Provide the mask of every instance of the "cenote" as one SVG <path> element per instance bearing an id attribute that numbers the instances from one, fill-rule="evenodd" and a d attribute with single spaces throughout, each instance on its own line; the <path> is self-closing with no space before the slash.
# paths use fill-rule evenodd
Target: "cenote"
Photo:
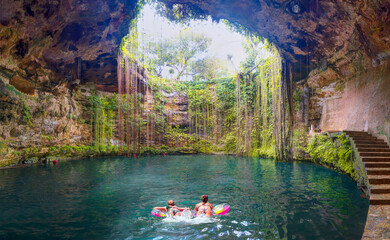
<path id="1" fill-rule="evenodd" d="M 182 156 L 159 156 L 132 158 L 119 157 L 88 159 L 80 161 L 60 161 L 56 166 L 50 165 L 6 169 L 0 170 L 0 239 L 194 239 L 360 239 L 364 229 L 369 203 L 367 199 L 361 197 L 355 182 L 347 176 L 310 163 L 298 162 L 281 163 L 266 159 L 211 155 L 186 155 Z M 231 210 L 227 215 L 215 217 L 208 221 L 168 221 L 149 215 L 153 206 L 165 206 L 167 199 L 173 199 L 178 206 L 188 206 L 192 208 L 198 203 L 202 194 L 208 194 L 212 204 L 227 203 L 231 205 Z"/>

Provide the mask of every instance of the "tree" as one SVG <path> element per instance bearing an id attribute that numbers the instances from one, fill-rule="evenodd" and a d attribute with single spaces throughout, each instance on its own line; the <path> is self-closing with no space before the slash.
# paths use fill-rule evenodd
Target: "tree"
<path id="1" fill-rule="evenodd" d="M 193 79 L 196 80 L 207 80 L 219 78 L 224 77 L 226 77 L 229 72 L 227 68 L 227 62 L 217 58 L 213 57 L 204 57 L 206 58 L 195 60 L 197 61 L 193 61 L 190 67 L 191 71 L 194 76 Z"/>
<path id="2" fill-rule="evenodd" d="M 170 63 L 172 61 L 174 52 L 174 46 L 169 39 L 160 39 L 160 40 L 156 42 L 150 41 L 149 40 L 144 49 L 145 59 L 147 60 L 150 70 L 156 74 L 156 76 L 161 77 L 164 70 Z M 172 73 L 171 70 L 170 73 Z"/>
<path id="3" fill-rule="evenodd" d="M 201 54 L 206 53 L 208 48 L 211 43 L 211 39 L 207 38 L 203 34 L 199 34 L 188 31 L 182 31 L 180 35 L 176 37 L 175 46 L 173 50 L 174 55 L 173 56 L 172 61 L 168 66 L 174 68 L 177 72 L 176 80 L 180 80 L 182 76 L 186 74 L 186 71 L 188 67 L 189 61 L 193 59 L 201 56 Z M 193 72 L 188 74 L 193 75 Z"/>
<path id="4" fill-rule="evenodd" d="M 188 30 L 183 30 L 177 36 L 172 39 L 161 39 L 155 42 L 151 41 L 145 44 L 143 48 L 144 50 L 144 57 L 147 63 L 148 62 L 151 69 L 157 76 L 162 77 L 163 71 L 168 68 L 174 70 L 176 80 L 180 80 L 185 75 L 193 75 L 196 73 L 188 72 L 190 63 L 191 61 L 202 58 L 202 54 L 207 53 L 207 50 L 211 43 L 211 39 L 208 38 L 201 34 L 194 33 Z M 169 70 L 171 74 L 173 72 Z"/>

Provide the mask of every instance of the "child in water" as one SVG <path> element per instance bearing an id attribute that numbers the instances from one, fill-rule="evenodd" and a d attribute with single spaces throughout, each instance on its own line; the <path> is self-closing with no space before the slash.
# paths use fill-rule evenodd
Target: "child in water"
<path id="1" fill-rule="evenodd" d="M 172 217 L 177 216 L 181 216 L 181 212 L 185 210 L 190 210 L 190 208 L 180 208 L 176 206 L 173 200 L 169 200 L 166 207 L 154 207 L 153 209 L 159 210 L 163 212 L 170 212 L 170 213 Z"/>

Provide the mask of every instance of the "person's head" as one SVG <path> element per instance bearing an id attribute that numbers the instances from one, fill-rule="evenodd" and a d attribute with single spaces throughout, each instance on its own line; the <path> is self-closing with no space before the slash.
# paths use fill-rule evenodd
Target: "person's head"
<path id="1" fill-rule="evenodd" d="M 169 200 L 167 203 L 168 206 L 175 206 L 175 204 L 173 200 Z"/>
<path id="2" fill-rule="evenodd" d="M 201 196 L 201 201 L 205 203 L 209 202 L 208 201 L 208 196 L 205 194 Z"/>

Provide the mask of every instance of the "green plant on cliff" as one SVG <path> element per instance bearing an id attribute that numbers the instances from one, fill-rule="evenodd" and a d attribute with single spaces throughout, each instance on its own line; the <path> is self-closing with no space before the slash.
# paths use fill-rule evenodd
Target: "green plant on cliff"
<path id="1" fill-rule="evenodd" d="M 13 154 L 13 156 L 17 157 L 21 155 L 23 153 L 20 151 L 14 151 Z"/>
<path id="2" fill-rule="evenodd" d="M 352 176 L 354 176 L 355 172 L 353 156 L 351 146 L 351 144 L 349 140 L 345 134 L 340 134 L 342 135 L 337 136 L 336 146 L 338 147 L 338 164 L 343 171 Z"/>
<path id="3" fill-rule="evenodd" d="M 23 100 L 22 103 L 22 111 L 21 118 L 23 122 L 24 123 L 30 125 L 28 126 L 32 126 L 31 115 L 31 109 Z"/>
<path id="4" fill-rule="evenodd" d="M 52 141 L 53 137 L 52 139 L 52 136 L 47 135 L 43 134 L 42 133 L 40 137 L 41 141 L 48 141 L 48 142 Z"/>
<path id="5" fill-rule="evenodd" d="M 101 96 L 95 93 L 89 97 L 89 106 L 88 110 L 91 115 L 91 130 L 93 134 L 94 138 L 94 144 L 95 148 L 99 151 L 105 151 L 107 147 L 111 146 L 111 141 L 113 138 L 114 118 L 116 117 L 116 113 L 118 109 L 118 101 L 116 95 L 108 96 Z"/>
<path id="6" fill-rule="evenodd" d="M 13 86 L 8 84 L 5 85 L 6 89 L 14 93 L 18 96 L 21 97 L 22 95 L 22 93 Z"/>
<path id="7" fill-rule="evenodd" d="M 293 138 L 294 155 L 294 159 L 301 160 L 303 160 L 307 158 L 306 148 L 308 143 L 308 137 L 306 131 L 304 127 L 296 127 L 298 128 L 294 129 Z"/>
<path id="8" fill-rule="evenodd" d="M 313 161 L 320 164 L 333 167 L 349 175 L 354 178 L 356 173 L 355 172 L 354 162 L 350 143 L 347 137 L 343 134 L 338 135 L 334 138 L 328 137 L 330 136 L 323 134 L 313 136 L 310 140 L 307 147 L 307 151 L 310 155 Z"/>
<path id="9" fill-rule="evenodd" d="M 0 141 L 0 155 L 4 155 L 8 154 L 9 150 L 8 151 L 8 147 L 5 141 Z"/>
<path id="10" fill-rule="evenodd" d="M 165 137 L 170 147 L 174 147 L 183 146 L 189 145 L 193 143 L 193 138 L 189 135 L 184 132 L 187 130 L 183 129 L 179 129 L 181 128 L 179 126 L 173 127 L 169 125 L 170 126 L 166 127 L 165 133 Z"/>

